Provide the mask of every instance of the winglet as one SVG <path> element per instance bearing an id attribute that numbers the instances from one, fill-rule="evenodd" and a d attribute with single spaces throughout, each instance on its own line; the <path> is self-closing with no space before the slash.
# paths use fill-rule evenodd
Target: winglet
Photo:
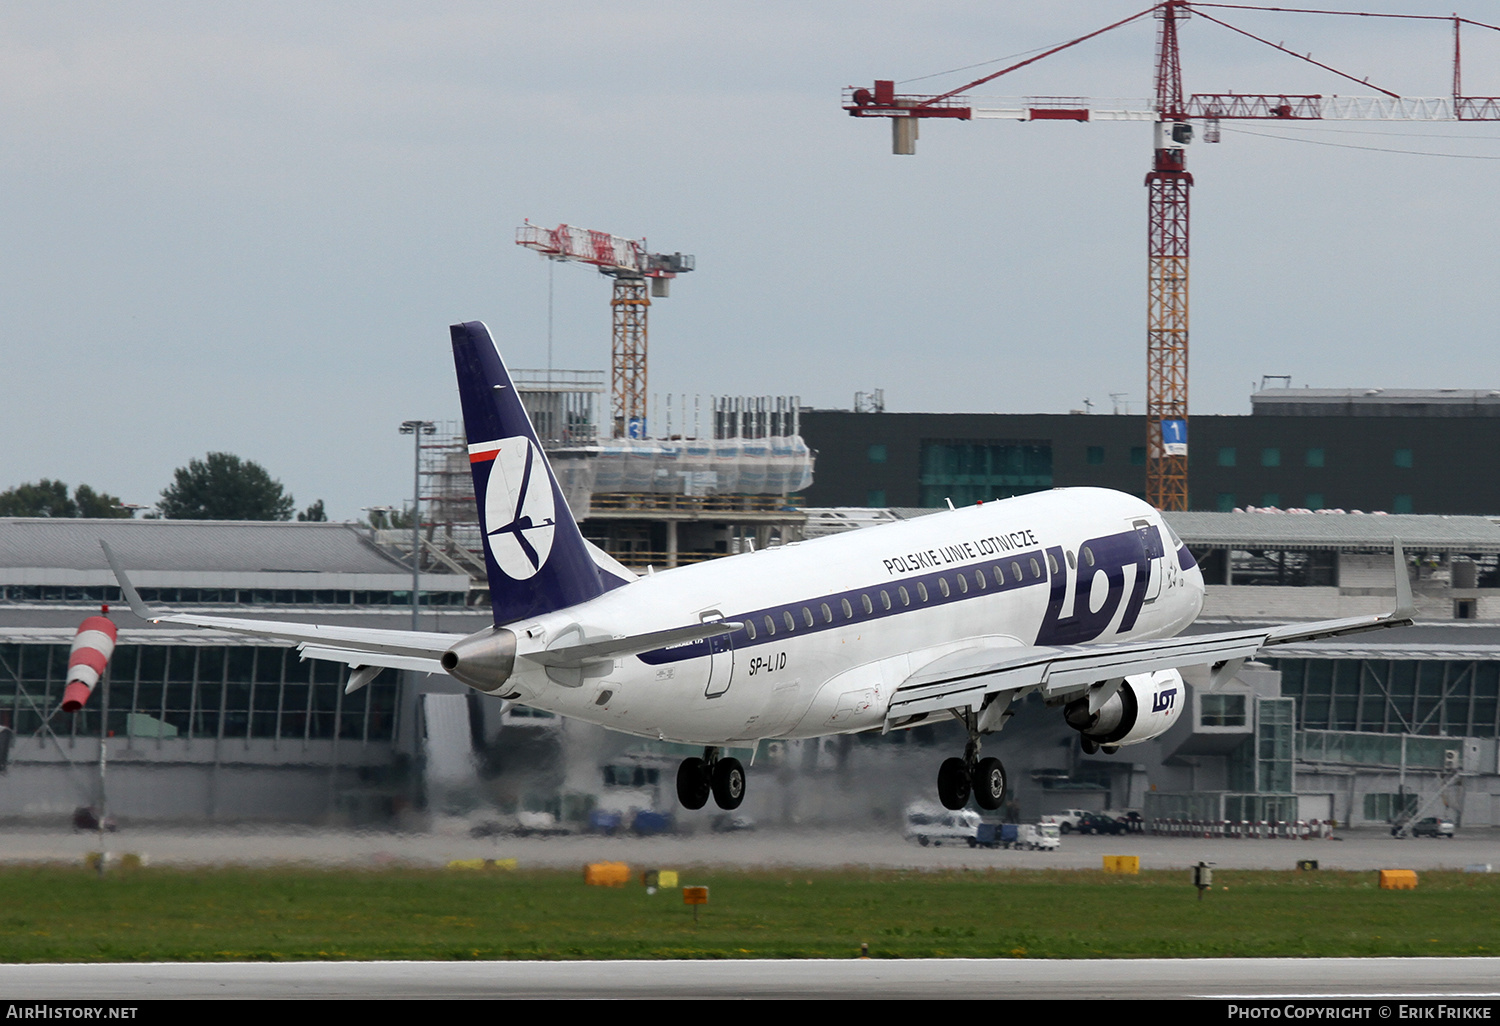
<path id="1" fill-rule="evenodd" d="M 1415 618 L 1416 612 L 1404 550 L 1399 538 L 1393 538 L 1393 549 L 1396 596 L 1396 605 L 1389 619 L 1411 620 Z"/>
<path id="2" fill-rule="evenodd" d="M 119 564 L 107 543 L 100 538 L 99 542 L 109 565 L 133 613 L 141 619 L 154 622 L 160 621 L 163 614 L 153 610 L 145 604 Z"/>

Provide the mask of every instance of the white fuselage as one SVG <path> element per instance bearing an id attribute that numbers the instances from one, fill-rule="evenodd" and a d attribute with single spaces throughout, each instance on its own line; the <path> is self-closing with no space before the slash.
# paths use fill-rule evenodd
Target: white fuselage
<path id="1" fill-rule="evenodd" d="M 521 639 L 516 666 L 504 690 L 522 703 L 637 735 L 709 746 L 850 732 L 881 727 L 893 692 L 912 673 L 938 658 L 966 648 L 1071 644 L 1169 637 L 1191 624 L 1202 606 L 1202 574 L 1150 505 L 1120 492 L 1082 488 L 1053 490 L 656 573 L 573 607 L 507 625 Z M 525 655 L 563 642 L 649 633 L 717 619 L 746 625 L 732 634 L 610 660 L 569 675 L 543 667 Z"/>

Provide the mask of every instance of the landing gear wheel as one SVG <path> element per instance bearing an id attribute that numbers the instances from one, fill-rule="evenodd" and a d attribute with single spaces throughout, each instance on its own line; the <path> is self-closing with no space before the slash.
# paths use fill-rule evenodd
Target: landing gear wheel
<path id="1" fill-rule="evenodd" d="M 976 802 L 983 810 L 994 810 L 1000 808 L 1003 803 L 1006 789 L 1006 777 L 1004 767 L 998 758 L 985 758 L 980 761 L 976 768 L 973 781 L 973 791 Z"/>
<path id="2" fill-rule="evenodd" d="M 708 771 L 703 759 L 692 757 L 683 760 L 679 767 L 676 784 L 679 801 L 683 807 L 692 810 L 701 809 L 707 802 L 711 789 Z"/>
<path id="3" fill-rule="evenodd" d="M 730 810 L 738 808 L 743 800 L 745 789 L 745 775 L 741 762 L 732 758 L 721 758 L 715 763 L 712 773 L 712 793 L 717 804 L 721 809 Z"/>
<path id="4" fill-rule="evenodd" d="M 969 776 L 965 762 L 962 758 L 953 757 L 946 760 L 941 765 L 938 776 L 938 791 L 941 804 L 951 810 L 961 809 L 967 804 L 971 789 Z"/>
<path id="5" fill-rule="evenodd" d="M 1080 736 L 1080 743 L 1083 753 L 1092 755 L 1096 753 L 1101 749 L 1099 743 L 1086 736 Z"/>

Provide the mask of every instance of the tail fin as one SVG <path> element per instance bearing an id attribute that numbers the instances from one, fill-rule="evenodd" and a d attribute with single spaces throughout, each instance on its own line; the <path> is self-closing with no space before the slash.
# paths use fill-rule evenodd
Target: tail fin
<path id="1" fill-rule="evenodd" d="M 483 535 L 495 624 L 503 624 L 584 602 L 623 582 L 604 578 L 587 548 L 513 384 L 484 323 L 468 322 L 450 328 L 476 498 Z"/>

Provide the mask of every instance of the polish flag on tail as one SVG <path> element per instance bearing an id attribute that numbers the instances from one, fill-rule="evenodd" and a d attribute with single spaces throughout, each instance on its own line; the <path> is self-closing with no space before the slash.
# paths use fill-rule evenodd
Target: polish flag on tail
<path id="1" fill-rule="evenodd" d="M 86 618 L 80 625 L 73 641 L 69 658 L 67 679 L 62 704 L 63 711 L 76 712 L 81 709 L 99 681 L 115 648 L 117 636 L 117 626 L 104 615 Z"/>

